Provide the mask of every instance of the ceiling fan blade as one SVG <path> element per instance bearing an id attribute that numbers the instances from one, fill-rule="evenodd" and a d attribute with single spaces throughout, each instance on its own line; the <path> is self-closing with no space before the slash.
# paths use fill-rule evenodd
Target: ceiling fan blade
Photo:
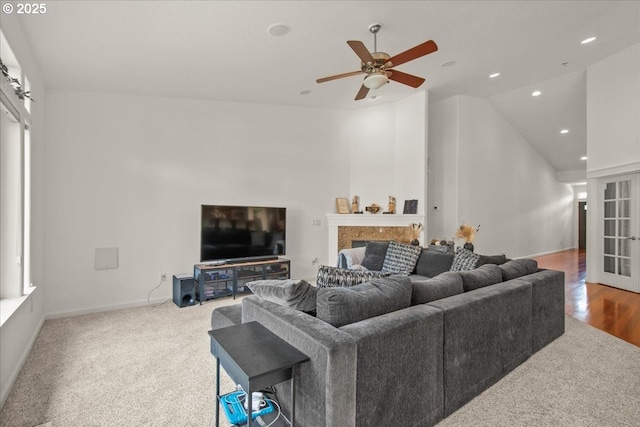
<path id="1" fill-rule="evenodd" d="M 415 88 L 419 87 L 423 82 L 424 84 L 425 79 L 420 77 L 409 74 L 395 70 L 391 69 L 392 70 L 387 70 L 387 74 L 390 80 L 394 80 L 395 81 Z"/>
<path id="2" fill-rule="evenodd" d="M 369 91 L 369 88 L 365 87 L 367 86 L 362 85 L 355 98 L 355 100 L 360 100 L 366 97 Z"/>
<path id="3" fill-rule="evenodd" d="M 355 71 L 336 75 L 322 78 L 316 80 L 317 83 L 321 83 L 333 80 L 356 75 L 361 74 L 364 72 L 360 70 L 357 71 Z"/>
<path id="4" fill-rule="evenodd" d="M 423 43 L 403 52 L 392 57 L 388 60 L 393 64 L 394 67 L 407 62 L 425 55 L 429 54 L 438 50 L 436 43 L 432 39 Z"/>
<path id="5" fill-rule="evenodd" d="M 375 61 L 373 57 L 369 51 L 364 44 L 360 41 L 346 41 L 349 45 L 364 63 L 374 63 Z"/>

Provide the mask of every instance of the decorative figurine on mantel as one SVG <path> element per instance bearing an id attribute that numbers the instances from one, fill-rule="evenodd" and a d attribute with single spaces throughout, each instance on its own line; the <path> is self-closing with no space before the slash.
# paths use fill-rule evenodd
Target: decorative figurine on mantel
<path id="1" fill-rule="evenodd" d="M 377 214 L 380 210 L 380 206 L 374 203 L 370 206 L 367 206 L 365 209 L 366 211 L 371 213 L 372 214 Z"/>
<path id="2" fill-rule="evenodd" d="M 364 213 L 359 209 L 359 196 L 355 195 L 357 196 L 353 196 L 352 201 L 352 213 L 355 214 L 360 214 Z"/>
<path id="3" fill-rule="evenodd" d="M 395 197 L 389 195 L 388 210 L 387 212 L 382 212 L 385 214 L 395 214 L 396 206 L 396 201 Z"/>

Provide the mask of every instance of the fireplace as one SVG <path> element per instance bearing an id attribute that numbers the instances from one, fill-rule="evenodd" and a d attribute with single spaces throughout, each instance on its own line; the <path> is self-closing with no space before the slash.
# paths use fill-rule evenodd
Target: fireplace
<path id="1" fill-rule="evenodd" d="M 327 214 L 328 232 L 328 265 L 336 265 L 337 255 L 341 249 L 352 248 L 352 241 L 388 241 L 392 240 L 409 244 L 410 239 L 409 232 L 409 225 L 413 223 L 425 223 L 424 215 L 418 214 Z"/>

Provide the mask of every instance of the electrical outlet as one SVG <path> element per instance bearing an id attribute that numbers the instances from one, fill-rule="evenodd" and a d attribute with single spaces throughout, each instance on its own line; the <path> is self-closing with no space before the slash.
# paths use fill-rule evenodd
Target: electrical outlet
<path id="1" fill-rule="evenodd" d="M 160 279 L 163 283 L 164 282 L 167 280 L 167 276 L 166 273 L 164 273 L 160 275 Z"/>

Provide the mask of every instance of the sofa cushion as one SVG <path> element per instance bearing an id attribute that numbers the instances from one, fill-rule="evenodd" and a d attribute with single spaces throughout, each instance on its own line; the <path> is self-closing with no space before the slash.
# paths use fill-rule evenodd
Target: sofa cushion
<path id="1" fill-rule="evenodd" d="M 506 256 L 503 254 L 499 255 L 479 255 L 479 258 L 476 264 L 476 268 L 486 264 L 492 264 L 499 265 L 503 264 L 508 261 L 507 260 Z"/>
<path id="2" fill-rule="evenodd" d="M 411 301 L 412 286 L 409 277 L 399 276 L 392 276 L 384 278 L 372 279 L 368 282 L 349 287 L 318 288 L 317 301 L 317 318 L 337 327 L 357 322 L 366 319 L 408 307 Z"/>
<path id="3" fill-rule="evenodd" d="M 427 278 L 420 276 L 410 276 L 412 287 L 411 305 L 423 304 L 443 298 L 462 293 L 464 292 L 462 277 L 459 272 L 444 272 L 432 278 Z"/>
<path id="4" fill-rule="evenodd" d="M 463 271 L 470 270 L 474 269 L 478 260 L 480 256 L 477 254 L 462 247 L 459 247 L 455 254 L 451 267 L 450 271 Z"/>
<path id="5" fill-rule="evenodd" d="M 387 250 L 384 261 L 383 266 L 381 271 L 386 272 L 390 272 L 394 274 L 409 275 L 415 268 L 418 259 L 422 251 L 420 246 L 409 245 L 391 241 Z"/>
<path id="6" fill-rule="evenodd" d="M 378 271 L 358 270 L 354 270 L 344 269 L 327 266 L 320 266 L 318 271 L 316 285 L 318 288 L 333 287 L 347 287 L 359 284 L 367 281 L 373 278 L 386 277 L 392 274 Z"/>
<path id="7" fill-rule="evenodd" d="M 463 287 L 465 292 L 502 282 L 502 271 L 499 266 L 491 264 L 486 264 L 472 270 L 458 272 L 462 279 Z"/>
<path id="8" fill-rule="evenodd" d="M 368 242 L 365 249 L 364 258 L 361 263 L 362 266 L 369 270 L 376 271 L 381 271 L 383 266 L 388 247 L 390 242 L 386 241 L 381 241 L 379 242 Z"/>
<path id="9" fill-rule="evenodd" d="M 537 261 L 530 259 L 522 258 L 524 259 L 517 259 L 511 260 L 499 266 L 502 272 L 503 281 L 514 279 L 529 274 L 534 274 L 537 270 Z"/>
<path id="10" fill-rule="evenodd" d="M 262 280 L 250 282 L 246 284 L 253 293 L 261 298 L 283 306 L 306 312 L 313 312 L 316 308 L 316 297 L 317 289 L 304 280 L 285 279 L 287 280 Z"/>
<path id="11" fill-rule="evenodd" d="M 443 252 L 423 249 L 419 257 L 415 268 L 415 272 L 417 275 L 424 276 L 429 278 L 434 277 L 442 273 L 450 270 L 454 259 L 454 254 L 450 252 Z"/>

